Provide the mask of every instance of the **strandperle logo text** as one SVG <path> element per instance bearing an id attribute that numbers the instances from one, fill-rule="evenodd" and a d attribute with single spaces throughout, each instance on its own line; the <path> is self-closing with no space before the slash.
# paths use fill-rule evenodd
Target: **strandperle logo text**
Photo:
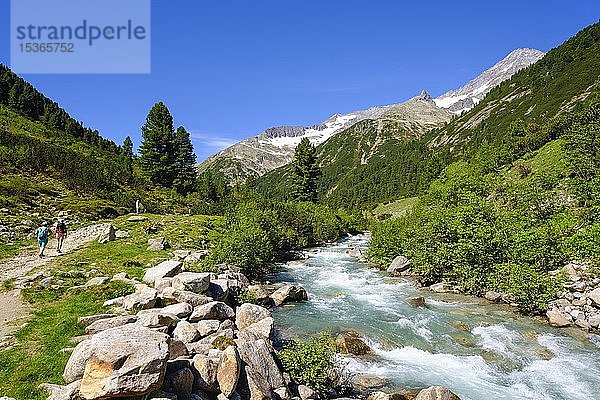
<path id="1" fill-rule="evenodd" d="M 85 18 L 80 25 L 74 26 L 67 25 L 57 26 L 52 25 L 46 26 L 35 25 L 19 26 L 16 27 L 16 39 L 21 40 L 44 41 L 86 40 L 88 45 L 92 46 L 96 40 L 145 40 L 147 36 L 147 32 L 145 27 L 141 25 L 137 25 L 131 20 L 127 20 L 123 25 L 108 25 L 102 26 L 91 24 Z"/>

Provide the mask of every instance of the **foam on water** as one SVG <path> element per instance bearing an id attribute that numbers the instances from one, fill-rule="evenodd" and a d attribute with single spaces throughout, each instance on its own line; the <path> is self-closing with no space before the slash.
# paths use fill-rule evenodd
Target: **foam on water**
<path id="1" fill-rule="evenodd" d="M 309 258 L 301 263 L 285 267 L 281 279 L 298 282 L 309 291 L 309 301 L 287 308 L 276 315 L 276 322 L 285 332 L 303 336 L 338 327 L 350 328 L 359 331 L 377 356 L 373 359 L 365 360 L 347 357 L 343 359 L 349 370 L 388 378 L 394 387 L 423 387 L 433 385 L 446 385 L 464 400 L 515 399 L 587 399 L 600 398 L 600 358 L 599 354 L 600 340 L 595 334 L 586 343 L 533 320 L 519 317 L 496 305 L 488 305 L 465 298 L 444 297 L 420 291 L 409 281 L 394 279 L 351 258 L 346 252 L 351 247 L 364 247 L 369 239 L 364 236 L 355 236 L 341 243 L 308 253 Z M 428 308 L 417 308 L 410 306 L 408 300 L 417 296 L 425 296 Z"/>

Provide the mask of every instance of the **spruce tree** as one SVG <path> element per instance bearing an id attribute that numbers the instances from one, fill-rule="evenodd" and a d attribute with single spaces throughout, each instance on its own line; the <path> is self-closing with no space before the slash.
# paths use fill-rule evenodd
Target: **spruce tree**
<path id="1" fill-rule="evenodd" d="M 190 137 L 190 135 L 183 126 L 180 126 L 175 133 L 173 145 L 174 151 L 174 169 L 176 172 L 173 183 L 173 187 L 180 193 L 184 194 L 190 191 L 194 186 L 196 179 L 196 157 Z"/>
<path id="2" fill-rule="evenodd" d="M 172 187 L 174 178 L 176 173 L 174 169 L 174 150 L 173 145 L 174 139 L 173 118 L 165 104 L 161 102 L 154 105 L 150 111 L 142 128 L 142 134 L 143 140 L 140 147 L 140 162 L 142 169 L 148 178 L 154 183 L 166 187 Z"/>
<path id="3" fill-rule="evenodd" d="M 316 202 L 317 198 L 317 193 L 316 182 L 320 172 L 317 164 L 315 147 L 310 142 L 307 138 L 303 138 L 295 150 L 292 175 L 292 197 L 298 201 L 305 201 Z"/>

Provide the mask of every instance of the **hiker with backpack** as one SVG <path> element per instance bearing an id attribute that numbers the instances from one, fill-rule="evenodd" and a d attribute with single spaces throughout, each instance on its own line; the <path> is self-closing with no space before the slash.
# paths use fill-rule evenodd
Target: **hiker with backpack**
<path id="1" fill-rule="evenodd" d="M 57 222 L 55 229 L 57 241 L 57 253 L 62 253 L 62 247 L 64 240 L 67 235 L 67 229 L 64 220 L 60 219 Z"/>
<path id="2" fill-rule="evenodd" d="M 37 231 L 37 235 L 38 243 L 40 251 L 39 252 L 39 256 L 40 258 L 44 256 L 44 251 L 48 243 L 50 232 L 47 222 L 42 222 L 41 226 L 39 227 Z"/>

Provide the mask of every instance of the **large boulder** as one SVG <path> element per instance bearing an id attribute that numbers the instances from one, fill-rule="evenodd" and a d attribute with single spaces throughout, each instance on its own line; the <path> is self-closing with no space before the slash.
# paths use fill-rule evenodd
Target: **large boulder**
<path id="1" fill-rule="evenodd" d="M 260 339 L 271 339 L 274 334 L 274 319 L 271 317 L 267 317 L 244 328 L 237 333 L 238 338 L 245 341 L 252 341 Z"/>
<path id="2" fill-rule="evenodd" d="M 558 327 L 564 327 L 572 325 L 572 321 L 570 317 L 566 314 L 558 310 L 555 309 L 547 311 L 546 315 L 548 319 L 551 326 Z"/>
<path id="3" fill-rule="evenodd" d="M 275 395 L 268 382 L 259 374 L 247 365 L 244 368 L 243 373 L 238 384 L 237 390 L 243 398 L 251 400 L 270 400 L 280 398 Z"/>
<path id="4" fill-rule="evenodd" d="M 178 290 L 172 287 L 166 287 L 161 293 L 161 297 L 164 303 L 166 304 L 187 303 L 194 307 L 206 304 L 211 302 L 214 300 L 212 298 L 204 295 L 198 294 L 188 291 L 182 290 Z"/>
<path id="5" fill-rule="evenodd" d="M 308 300 L 308 296 L 305 289 L 298 285 L 284 285 L 273 293 L 270 296 L 274 302 L 275 306 L 279 306 L 285 303 L 290 302 L 304 301 Z"/>
<path id="6" fill-rule="evenodd" d="M 168 327 L 175 326 L 179 322 L 179 318 L 175 315 L 170 313 L 165 312 L 164 309 L 150 309 L 141 311 L 137 313 L 138 320 L 135 322 L 138 324 L 150 328 Z"/>
<path id="7" fill-rule="evenodd" d="M 447 388 L 440 386 L 431 386 L 431 387 L 421 390 L 414 400 L 461 400 L 458 396 L 452 392 Z"/>
<path id="8" fill-rule="evenodd" d="M 345 354 L 350 354 L 360 356 L 367 354 L 372 351 L 367 344 L 361 339 L 357 333 L 353 332 L 344 332 L 339 334 L 336 338 L 335 343 L 337 348 L 340 353 Z"/>
<path id="9" fill-rule="evenodd" d="M 223 302 L 214 301 L 194 308 L 194 310 L 189 318 L 189 322 L 197 322 L 201 320 L 214 319 L 219 320 L 223 320 L 233 318 L 235 315 L 233 309 Z"/>
<path id="10" fill-rule="evenodd" d="M 592 300 L 592 301 L 596 306 L 600 307 L 600 288 L 597 288 L 588 293 L 588 298 Z"/>
<path id="11" fill-rule="evenodd" d="M 87 334 L 95 334 L 108 329 L 117 327 L 137 322 L 137 316 L 126 315 L 124 316 L 118 316 L 107 318 L 99 319 L 95 321 L 90 324 L 84 329 Z"/>
<path id="12" fill-rule="evenodd" d="M 193 364 L 194 368 L 197 373 L 195 384 L 200 389 L 207 392 L 215 393 L 219 391 L 219 385 L 217 379 L 217 371 L 219 363 L 219 358 L 213 358 L 202 355 L 196 355 L 193 359 Z"/>
<path id="13" fill-rule="evenodd" d="M 71 355 L 65 369 L 64 379 L 69 384 L 81 378 L 79 393 L 82 398 L 88 400 L 104 399 L 114 397 L 142 396 L 156 390 L 160 389 L 163 381 L 169 356 L 169 336 L 134 324 L 130 324 L 106 330 L 95 335 L 91 338 L 78 344 Z"/>
<path id="14" fill-rule="evenodd" d="M 184 320 L 178 322 L 173 332 L 173 337 L 180 340 L 184 343 L 190 343 L 196 341 L 202 337 L 196 328 L 196 326 Z"/>
<path id="15" fill-rule="evenodd" d="M 212 334 L 218 332 L 221 326 L 221 321 L 209 319 L 210 320 L 201 320 L 196 323 L 196 328 L 202 338 Z M 224 321 L 229 321 L 228 319 Z"/>
<path id="16" fill-rule="evenodd" d="M 175 276 L 172 282 L 172 287 L 177 290 L 188 291 L 195 293 L 200 293 L 204 292 L 209 288 L 211 275 L 210 273 L 204 273 L 184 272 Z"/>
<path id="17" fill-rule="evenodd" d="M 155 289 L 143 284 L 135 284 L 136 291 L 132 294 L 128 295 L 124 297 L 122 305 L 125 310 L 142 310 L 152 308 L 156 305 L 158 293 Z"/>
<path id="18" fill-rule="evenodd" d="M 152 251 L 165 250 L 171 247 L 164 237 L 159 237 L 157 238 L 149 239 L 148 241 L 148 245 L 147 250 Z"/>
<path id="19" fill-rule="evenodd" d="M 154 267 L 147 269 L 143 277 L 143 281 L 151 285 L 155 285 L 156 280 L 167 277 L 172 277 L 178 274 L 183 266 L 182 262 L 174 260 L 169 260 L 160 263 Z"/>
<path id="20" fill-rule="evenodd" d="M 79 317 L 77 321 L 78 325 L 82 327 L 86 327 L 95 322 L 99 320 L 104 319 L 112 318 L 118 316 L 115 314 L 96 314 L 98 315 L 94 315 Z"/>
<path id="21" fill-rule="evenodd" d="M 235 322 L 238 329 L 242 330 L 251 325 L 263 319 L 271 316 L 271 312 L 267 309 L 261 306 L 249 303 L 245 303 L 236 308 L 236 315 Z"/>
<path id="22" fill-rule="evenodd" d="M 412 262 L 407 258 L 400 255 L 394 258 L 394 259 L 387 269 L 387 272 L 392 275 L 406 275 L 411 268 Z"/>
<path id="23" fill-rule="evenodd" d="M 193 311 L 193 307 L 189 303 L 181 302 L 183 303 L 178 303 L 167 306 L 162 309 L 162 312 L 176 315 L 179 318 L 185 318 L 189 316 Z"/>
<path id="24" fill-rule="evenodd" d="M 263 305 L 269 307 L 273 305 L 273 301 L 270 296 L 271 290 L 269 290 L 267 286 L 261 285 L 251 285 L 247 287 L 247 291 L 248 295 L 252 297 L 254 302 L 257 304 Z"/>
<path id="25" fill-rule="evenodd" d="M 230 397 L 236 389 L 241 369 L 241 361 L 237 350 L 235 346 L 229 346 L 221 353 L 217 371 L 217 381 L 219 385 L 220 391 L 228 397 Z"/>
<path id="26" fill-rule="evenodd" d="M 222 301 L 226 301 L 229 295 L 230 291 L 230 280 L 226 279 L 212 279 L 206 292 L 207 295 L 211 297 L 215 300 Z M 231 280 L 232 283 L 235 283 L 237 281 Z"/>
<path id="27" fill-rule="evenodd" d="M 255 373 L 259 375 L 262 380 L 268 384 L 271 390 L 274 390 L 286 386 L 283 376 L 274 358 L 270 347 L 264 339 L 248 342 L 237 341 L 238 347 L 237 347 L 241 360 L 252 369 Z"/>
<path id="28" fill-rule="evenodd" d="M 117 239 L 116 238 L 115 230 L 114 226 L 110 224 L 106 224 L 99 236 L 98 241 L 100 244 L 104 244 Z"/>

